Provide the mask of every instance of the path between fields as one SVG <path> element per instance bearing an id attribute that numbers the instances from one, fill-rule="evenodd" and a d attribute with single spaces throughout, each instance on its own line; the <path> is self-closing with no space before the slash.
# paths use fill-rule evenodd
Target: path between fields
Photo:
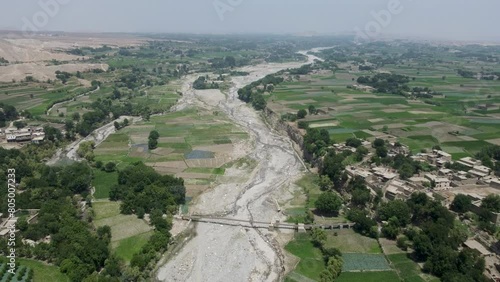
<path id="1" fill-rule="evenodd" d="M 249 157 L 257 160 L 257 167 L 247 175 L 246 183 L 224 183 L 201 195 L 189 210 L 194 213 L 215 215 L 246 220 L 271 221 L 277 219 L 285 219 L 276 209 L 276 201 L 285 201 L 293 197 L 288 189 L 303 174 L 303 165 L 295 153 L 288 137 L 282 135 L 267 127 L 257 112 L 237 98 L 237 90 L 245 85 L 286 68 L 300 67 L 303 63 L 268 64 L 244 67 L 240 71 L 249 71 L 250 75 L 232 78 L 233 86 L 225 96 L 219 94 L 216 99 L 204 97 L 202 92 L 193 90 L 191 86 L 194 80 L 193 76 L 186 78 L 182 91 L 184 95 L 173 109 L 180 110 L 191 107 L 200 107 L 222 111 L 237 125 L 247 132 L 254 145 L 250 150 Z M 163 281 L 259 281 L 279 281 L 284 279 L 285 257 L 282 251 L 283 241 L 279 242 L 277 233 L 254 229 L 202 223 L 196 225 L 196 236 L 190 240 L 177 255 L 158 269 L 157 279 Z M 308 54 L 308 64 L 319 58 Z"/>
<path id="2" fill-rule="evenodd" d="M 47 110 L 46 115 L 49 116 L 52 110 L 55 107 L 68 103 L 74 100 L 75 99 L 79 98 L 83 96 L 89 95 L 96 92 L 100 90 L 100 86 L 97 86 L 97 88 L 93 90 L 88 91 L 76 96 L 76 97 L 73 98 L 59 103 L 54 104 L 51 108 Z"/>

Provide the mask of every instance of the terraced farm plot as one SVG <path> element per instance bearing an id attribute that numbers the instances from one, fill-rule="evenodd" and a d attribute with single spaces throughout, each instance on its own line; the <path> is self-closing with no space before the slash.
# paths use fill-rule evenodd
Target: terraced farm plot
<path id="1" fill-rule="evenodd" d="M 337 231 L 338 236 L 334 236 L 331 232 L 328 232 L 328 237 L 326 242 L 325 247 L 333 247 L 337 248 L 344 253 L 357 253 L 378 254 L 382 253 L 380 247 L 375 239 L 363 236 L 356 233 L 350 229 L 345 229 Z"/>
<path id="2" fill-rule="evenodd" d="M 124 128 L 112 135 L 95 149 L 96 160 L 100 160 L 104 162 L 114 161 L 121 165 L 141 160 L 162 174 L 172 174 L 185 179 L 188 196 L 194 196 L 205 190 L 214 179 L 224 171 L 221 167 L 232 161 L 233 142 L 238 142 L 247 138 L 247 134 L 241 131 L 230 123 L 228 119 L 220 114 L 215 115 L 210 112 L 191 110 L 186 110 L 153 117 L 147 122 L 142 122 Z M 148 135 L 153 130 L 157 130 L 160 136 L 157 149 L 149 150 L 148 145 Z M 203 176 L 187 169 L 205 169 Z"/>
<path id="3" fill-rule="evenodd" d="M 48 265 L 42 262 L 37 261 L 29 259 L 19 258 L 16 260 L 22 265 L 32 269 L 34 273 L 33 278 L 33 282 L 57 281 L 65 282 L 70 280 L 65 274 L 61 273 L 58 267 L 53 265 Z"/>
<path id="4" fill-rule="evenodd" d="M 342 257 L 344 261 L 343 272 L 364 271 L 383 271 L 391 269 L 388 262 L 383 254 L 375 254 L 353 253 L 343 253 Z"/>
<path id="5" fill-rule="evenodd" d="M 419 267 L 415 262 L 408 258 L 406 253 L 402 254 L 392 254 L 387 256 L 392 265 L 396 270 L 400 278 L 404 281 L 419 282 L 423 282 L 427 281 L 434 282 L 440 281 L 439 278 L 426 274 L 422 273 Z"/>
<path id="6" fill-rule="evenodd" d="M 93 206 L 96 216 L 94 223 L 97 226 L 102 226 L 107 225 L 111 227 L 111 232 L 112 236 L 111 240 L 112 244 L 119 241 L 141 234 L 152 231 L 152 227 L 147 224 L 144 220 L 138 219 L 136 215 L 124 215 L 120 214 L 120 202 L 110 202 L 104 201 L 102 202 L 97 202 L 93 203 Z"/>
<path id="7" fill-rule="evenodd" d="M 94 198 L 99 199 L 108 199 L 109 197 L 109 192 L 112 186 L 116 184 L 117 184 L 118 177 L 118 173 L 116 172 L 106 172 L 99 169 L 94 169 L 94 178 L 92 182 L 92 184 L 95 188 Z"/>
<path id="8" fill-rule="evenodd" d="M 116 255 L 120 258 L 127 262 L 131 261 L 134 254 L 138 253 L 145 244 L 146 244 L 153 233 L 153 231 L 143 233 L 118 241 L 112 242 L 112 247 L 114 250 Z"/>
<path id="9" fill-rule="evenodd" d="M 335 280 L 338 282 L 378 282 L 382 281 L 387 282 L 397 282 L 401 281 L 395 271 L 382 271 L 380 272 L 342 272 L 340 276 Z"/>
<path id="10" fill-rule="evenodd" d="M 493 90 L 500 87 L 499 81 L 480 81 L 459 77 L 454 69 L 445 64 L 437 64 L 417 70 L 407 66 L 388 65 L 383 69 L 398 74 L 406 74 L 416 78 L 409 83 L 409 87 L 430 87 L 443 93 L 443 96 L 436 96 L 432 99 L 438 106 L 426 104 L 424 99 L 410 100 L 398 95 L 374 93 L 345 88 L 353 83 L 352 78 L 356 79 L 362 75 L 372 75 L 368 72 L 352 74 L 345 70 L 337 70 L 334 75 L 324 73 L 301 76 L 300 81 L 285 82 L 279 85 L 268 99 L 269 107 L 279 114 L 294 113 L 300 109 L 307 109 L 310 104 L 322 110 L 319 116 L 308 116 L 304 119 L 312 128 L 325 129 L 330 132 L 333 141 L 342 142 L 351 137 L 366 138 L 371 141 L 386 128 L 387 133 L 398 137 L 402 143 L 409 145 L 414 153 L 438 145 L 455 148 L 452 154 L 454 158 L 473 155 L 477 150 L 472 149 L 487 142 L 496 145 L 500 131 L 497 126 L 500 122 L 500 117 L 495 115 L 497 107 L 500 103 L 500 96 Z M 472 105 L 466 111 L 467 105 L 482 104 L 490 104 L 491 111 L 479 111 Z M 368 129 L 374 130 L 374 134 L 355 134 L 362 132 L 367 133 Z M 457 130 L 459 135 L 448 134 Z M 441 78 L 446 74 L 446 80 Z M 318 119 L 326 120 L 321 123 Z"/>
<path id="11" fill-rule="evenodd" d="M 378 240 L 382 248 L 384 254 L 402 254 L 402 253 L 406 254 L 406 251 L 404 251 L 398 247 L 397 246 L 397 242 L 393 240 L 391 240 L 384 238 L 379 238 Z"/>
<path id="12" fill-rule="evenodd" d="M 293 273 L 297 273 L 295 277 L 299 277 L 304 276 L 315 281 L 319 281 L 321 271 L 325 268 L 324 263 L 321 252 L 318 248 L 314 247 L 310 240 L 309 234 L 295 234 L 294 240 L 289 243 L 285 248 L 289 252 L 294 255 L 300 258 L 300 260 L 298 264 L 294 270 L 291 275 L 292 279 L 294 277 Z"/>
<path id="13" fill-rule="evenodd" d="M 34 114 L 44 114 L 50 104 L 58 100 L 66 98 L 74 97 L 78 95 L 89 91 L 89 85 L 86 86 L 76 79 L 72 77 L 66 84 L 62 84 L 58 81 L 50 83 L 38 82 L 6 83 L 0 83 L 0 102 L 8 103 L 19 109 L 28 109 Z"/>

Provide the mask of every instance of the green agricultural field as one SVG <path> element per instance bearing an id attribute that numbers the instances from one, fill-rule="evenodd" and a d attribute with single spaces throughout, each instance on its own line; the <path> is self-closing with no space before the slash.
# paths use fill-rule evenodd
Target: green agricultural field
<path id="1" fill-rule="evenodd" d="M 338 235 L 336 236 L 331 232 L 327 232 L 328 236 L 327 241 L 325 245 L 327 247 L 334 247 L 339 249 L 344 253 L 356 253 L 377 254 L 381 254 L 382 251 L 378 243 L 375 239 L 363 236 L 355 232 L 351 229 L 344 229 L 336 231 Z"/>
<path id="2" fill-rule="evenodd" d="M 302 178 L 297 181 L 296 184 L 300 187 L 308 194 L 309 198 L 308 204 L 307 206 L 308 208 L 312 208 L 314 207 L 314 203 L 322 192 L 321 191 L 318 184 L 319 178 L 319 176 L 315 174 L 309 173 L 311 174 L 307 174 Z"/>
<path id="3" fill-rule="evenodd" d="M 151 231 L 152 227 L 147 224 L 144 220 L 138 218 L 134 215 L 126 215 L 120 214 L 120 202 L 102 202 L 96 202 L 92 204 L 96 215 L 94 222 L 95 226 L 102 226 L 107 225 L 111 227 L 112 239 L 111 238 L 112 243 L 131 237 Z"/>
<path id="4" fill-rule="evenodd" d="M 153 232 L 149 230 L 149 232 L 144 233 L 133 236 L 127 238 L 113 243 L 112 246 L 116 255 L 120 258 L 127 262 L 130 262 L 134 254 L 138 253 L 141 249 L 148 241 Z"/>
<path id="5" fill-rule="evenodd" d="M 54 84 L 39 82 L 26 82 L 22 84 L 13 84 L 6 88 L 0 89 L 0 102 L 1 102 L 15 106 L 19 110 L 27 110 L 32 114 L 36 116 L 44 115 L 51 104 L 62 99 L 70 99 L 88 91 L 90 89 L 80 85 L 78 81 L 74 80 L 70 80 L 66 85 L 63 85 L 59 82 L 54 82 Z M 57 112 L 55 110 L 52 115 L 57 116 Z"/>
<path id="6" fill-rule="evenodd" d="M 314 203 L 318 198 L 321 193 L 321 191 L 318 185 L 319 178 L 317 174 L 308 173 L 298 180 L 295 184 L 302 189 L 294 191 L 294 196 L 289 202 L 285 203 L 279 203 L 285 207 L 285 212 L 288 216 L 287 221 L 292 223 L 297 222 L 305 222 L 306 213 L 308 209 L 314 208 Z"/>
<path id="7" fill-rule="evenodd" d="M 336 282 L 378 282 L 382 281 L 387 282 L 397 282 L 401 281 L 395 271 L 383 271 L 381 272 L 342 272 L 340 276 L 337 278 Z"/>
<path id="8" fill-rule="evenodd" d="M 247 138 L 247 134 L 237 128 L 221 113 L 215 113 L 191 109 L 169 113 L 163 115 L 151 117 L 149 121 L 142 122 L 126 127 L 111 135 L 95 149 L 96 160 L 100 160 L 104 163 L 111 161 L 116 162 L 120 168 L 131 162 L 141 161 L 153 167 L 161 174 L 169 174 L 184 178 L 188 189 L 188 196 L 194 196 L 204 189 L 219 176 L 225 173 L 224 165 L 233 161 L 228 153 L 233 149 L 233 143 Z M 112 181 L 111 176 L 97 172 L 96 177 L 106 181 L 96 187 L 96 198 L 104 198 L 109 191 L 108 181 Z M 158 140 L 158 148 L 152 150 L 148 149 L 148 135 L 153 130 L 157 130 L 160 136 Z"/>
<path id="9" fill-rule="evenodd" d="M 370 271 L 383 271 L 391 269 L 384 255 L 382 254 L 375 254 L 353 253 L 343 253 L 342 257 L 344 261 L 343 272 Z"/>
<path id="10" fill-rule="evenodd" d="M 61 273 L 57 266 L 49 265 L 45 264 L 45 263 L 33 260 L 21 258 L 18 258 L 17 261 L 23 266 L 33 269 L 34 273 L 33 280 L 35 282 L 44 282 L 48 281 L 61 282 L 65 282 L 70 280 L 65 274 Z"/>
<path id="11" fill-rule="evenodd" d="M 93 203 L 93 207 L 96 216 L 94 223 L 96 227 L 107 225 L 111 227 L 111 247 L 118 256 L 129 262 L 132 257 L 147 241 L 152 232 L 152 227 L 147 224 L 144 220 L 138 218 L 134 215 L 124 215 L 120 214 L 120 202 L 99 201 Z"/>
<path id="12" fill-rule="evenodd" d="M 427 274 L 423 274 L 419 266 L 415 262 L 408 258 L 406 253 L 401 254 L 392 254 L 387 256 L 391 264 L 396 270 L 399 276 L 403 281 L 419 282 L 425 282 L 427 281 L 432 282 L 436 282 L 440 280 L 438 278 Z"/>
<path id="13" fill-rule="evenodd" d="M 99 169 L 94 169 L 94 178 L 91 184 L 95 187 L 95 191 L 94 196 L 97 199 L 105 199 L 109 198 L 109 194 L 110 190 L 113 185 L 117 184 L 118 177 L 118 173 L 116 172 L 106 172 Z"/>
<path id="14" fill-rule="evenodd" d="M 302 234 L 296 233 L 293 241 L 286 245 L 285 249 L 292 254 L 301 259 L 298 264 L 294 270 L 289 276 L 294 277 L 293 273 L 297 273 L 301 276 L 304 276 L 310 279 L 314 280 L 319 281 L 319 274 L 325 269 L 323 258 L 321 252 L 318 248 L 314 247 L 310 240 L 310 236 L 307 234 Z"/>
<path id="15" fill-rule="evenodd" d="M 354 136 L 371 140 L 376 137 L 363 131 L 370 128 L 376 133 L 382 134 L 382 129 L 387 127 L 386 133 L 397 137 L 415 153 L 436 145 L 455 147 L 454 152 L 449 152 L 456 158 L 474 154 L 488 142 L 492 144 L 499 142 L 498 137 L 499 112 L 500 98 L 498 94 L 500 84 L 498 80 L 481 81 L 471 78 L 463 78 L 456 73 L 458 67 L 476 71 L 482 71 L 478 66 L 483 64 L 494 69 L 495 65 L 488 62 L 474 63 L 454 55 L 435 50 L 429 56 L 439 56 L 442 62 L 429 61 L 416 65 L 414 61 L 396 64 L 386 64 L 377 71 L 351 71 L 357 67 L 357 62 L 342 62 L 336 71 L 322 70 L 322 72 L 288 79 L 276 87 L 268 98 L 268 106 L 279 114 L 295 113 L 300 109 L 306 109 L 311 105 L 321 110 L 318 115 L 308 116 L 304 119 L 311 127 L 328 130 L 334 142 L 343 142 L 347 139 Z M 355 84 L 358 77 L 365 75 L 373 75 L 379 71 L 410 76 L 409 87 L 428 87 L 442 94 L 429 98 L 408 99 L 400 95 L 375 93 L 345 87 Z M 365 60 L 377 60 L 381 50 L 373 50 L 363 55 Z M 387 51 L 398 52 L 403 51 L 392 45 Z M 450 131 L 458 131 L 462 136 L 448 135 Z M 477 105 L 489 105 L 487 110 L 480 110 Z"/>

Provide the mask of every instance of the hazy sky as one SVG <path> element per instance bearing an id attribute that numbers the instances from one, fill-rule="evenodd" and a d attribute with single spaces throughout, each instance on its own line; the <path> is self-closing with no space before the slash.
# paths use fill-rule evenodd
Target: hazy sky
<path id="1" fill-rule="evenodd" d="M 324 34 L 354 32 L 356 26 L 363 31 L 367 24 L 375 20 L 373 13 L 383 10 L 388 11 L 388 5 L 393 2 L 400 2 L 397 15 L 391 12 L 391 20 L 375 34 L 416 36 L 432 38 L 471 40 L 491 40 L 500 41 L 500 18 L 498 14 L 500 7 L 500 0 L 327 0 L 141 0 L 0 0 L 0 29 L 29 29 L 89 32 L 174 32 L 215 33 L 305 33 L 314 32 Z M 54 7 L 45 12 L 40 3 L 62 3 Z"/>

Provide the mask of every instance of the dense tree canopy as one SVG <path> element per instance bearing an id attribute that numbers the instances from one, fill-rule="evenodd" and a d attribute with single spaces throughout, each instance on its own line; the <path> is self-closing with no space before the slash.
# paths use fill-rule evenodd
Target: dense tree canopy
<path id="1" fill-rule="evenodd" d="M 451 205 L 450 204 L 450 209 L 456 212 L 460 213 L 464 213 L 468 211 L 472 205 L 472 199 L 468 196 L 463 194 L 459 194 L 457 195 L 456 195 Z"/>
<path id="2" fill-rule="evenodd" d="M 410 223 L 411 217 L 411 212 L 410 208 L 405 201 L 398 200 L 394 200 L 383 204 L 379 207 L 378 211 L 378 215 L 380 219 L 386 221 L 395 218 L 395 223 L 399 226 L 404 227 Z"/>
<path id="3" fill-rule="evenodd" d="M 325 192 L 320 195 L 318 199 L 315 203 L 315 206 L 318 211 L 322 213 L 329 214 L 334 214 L 338 213 L 339 210 L 342 205 L 342 199 L 336 194 L 332 192 Z"/>
<path id="4" fill-rule="evenodd" d="M 132 165 L 120 171 L 117 184 L 111 188 L 110 195 L 110 200 L 122 200 L 121 211 L 126 214 L 136 213 L 140 207 L 147 213 L 155 209 L 165 213 L 170 210 L 176 211 L 177 205 L 185 203 L 185 189 L 183 179 L 174 177 L 167 175 L 160 175 L 154 169 L 140 162 Z"/>

